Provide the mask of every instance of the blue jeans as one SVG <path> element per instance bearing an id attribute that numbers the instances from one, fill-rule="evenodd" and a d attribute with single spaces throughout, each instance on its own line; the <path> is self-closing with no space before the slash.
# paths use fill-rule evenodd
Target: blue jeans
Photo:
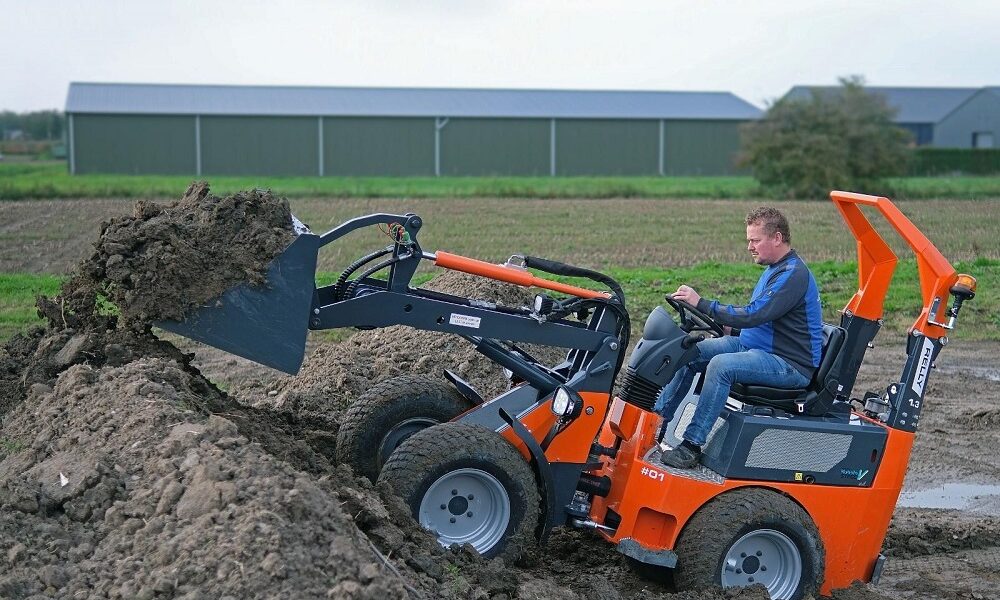
<path id="1" fill-rule="evenodd" d="M 677 409 L 691 387 L 696 372 L 705 372 L 704 382 L 694 415 L 682 437 L 689 442 L 699 446 L 704 445 L 711 429 L 724 407 L 733 383 L 753 384 L 787 388 L 805 387 L 809 382 L 808 378 L 782 358 L 762 350 L 745 348 L 737 336 L 726 336 L 718 338 L 710 338 L 698 343 L 699 356 L 677 372 L 669 384 L 665 386 L 654 406 L 654 411 L 659 412 L 667 422 L 672 420 Z"/>

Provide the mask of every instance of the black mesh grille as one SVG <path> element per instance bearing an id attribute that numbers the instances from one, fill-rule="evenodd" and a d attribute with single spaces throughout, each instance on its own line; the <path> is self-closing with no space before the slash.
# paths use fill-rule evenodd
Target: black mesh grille
<path id="1" fill-rule="evenodd" d="M 652 411 L 654 405 L 659 395 L 661 388 L 653 383 L 637 375 L 632 368 L 628 368 L 625 375 L 620 395 L 621 399 L 627 402 L 645 410 Z"/>

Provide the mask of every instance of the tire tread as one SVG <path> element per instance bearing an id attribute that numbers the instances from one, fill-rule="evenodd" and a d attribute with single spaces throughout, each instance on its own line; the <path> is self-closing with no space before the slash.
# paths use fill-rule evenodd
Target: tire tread
<path id="1" fill-rule="evenodd" d="M 457 422 L 449 422 L 419 431 L 404 442 L 390 457 L 383 468 L 378 480 L 388 482 L 410 507 L 415 514 L 422 498 L 422 489 L 425 483 L 429 485 L 428 475 L 450 464 L 473 460 L 492 463 L 505 472 L 518 486 L 521 498 L 511 498 L 512 505 L 518 500 L 525 508 L 523 517 L 514 525 L 512 535 L 498 545 L 498 552 L 486 552 L 487 556 L 500 554 L 509 559 L 516 559 L 536 543 L 535 530 L 540 518 L 541 500 L 533 470 L 519 452 L 496 432 L 480 426 Z"/>
<path id="2" fill-rule="evenodd" d="M 815 553 L 804 552 L 802 556 L 804 575 L 813 574 L 812 581 L 806 581 L 799 598 L 818 594 L 818 588 L 823 579 L 825 552 L 817 529 L 808 513 L 794 501 L 777 491 L 762 488 L 746 487 L 721 494 L 701 507 L 684 527 L 677 544 L 678 566 L 674 574 L 678 590 L 717 585 L 721 558 L 736 535 L 746 524 L 778 515 L 780 522 L 791 530 L 798 530 L 806 533 L 806 544 L 816 549 Z"/>

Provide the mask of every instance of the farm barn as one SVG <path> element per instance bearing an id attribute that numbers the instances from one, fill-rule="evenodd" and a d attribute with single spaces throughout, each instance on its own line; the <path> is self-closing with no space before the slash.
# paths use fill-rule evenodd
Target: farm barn
<path id="1" fill-rule="evenodd" d="M 428 176 L 727 175 L 737 171 L 734 160 L 739 148 L 739 124 L 761 117 L 761 110 L 728 92 L 684 92 L 308 87 L 71 83 L 66 104 L 70 172 L 77 173 L 328 176 Z"/>

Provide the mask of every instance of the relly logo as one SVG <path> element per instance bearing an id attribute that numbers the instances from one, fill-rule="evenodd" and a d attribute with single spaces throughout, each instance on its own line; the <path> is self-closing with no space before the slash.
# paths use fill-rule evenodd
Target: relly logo
<path id="1" fill-rule="evenodd" d="M 870 470 L 864 469 L 841 469 L 840 474 L 842 478 L 848 478 L 855 479 L 859 481 L 863 480 L 870 472 Z"/>
<path id="2" fill-rule="evenodd" d="M 931 362 L 931 357 L 933 353 L 933 345 L 929 338 L 924 338 L 919 360 L 917 372 L 912 383 L 911 388 L 919 397 L 922 396 Z"/>

